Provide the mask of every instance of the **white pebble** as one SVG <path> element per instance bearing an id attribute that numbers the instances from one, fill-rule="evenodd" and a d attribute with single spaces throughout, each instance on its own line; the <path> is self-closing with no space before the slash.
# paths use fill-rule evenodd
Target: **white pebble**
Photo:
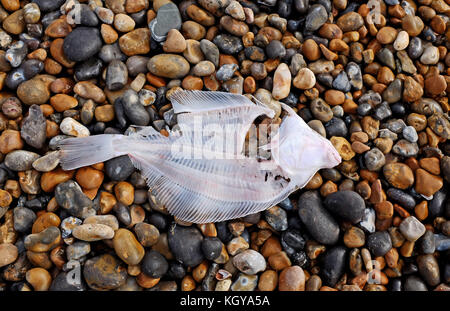
<path id="1" fill-rule="evenodd" d="M 72 118 L 68 117 L 67 117 L 60 123 L 60 128 L 63 133 L 67 135 L 78 137 L 83 137 L 90 136 L 90 133 L 88 129 L 83 125 L 77 121 Z"/>
<path id="2" fill-rule="evenodd" d="M 403 50 L 407 48 L 409 44 L 409 36 L 407 32 L 405 31 L 400 31 L 398 34 L 396 39 L 393 44 L 394 49 L 398 51 Z"/>

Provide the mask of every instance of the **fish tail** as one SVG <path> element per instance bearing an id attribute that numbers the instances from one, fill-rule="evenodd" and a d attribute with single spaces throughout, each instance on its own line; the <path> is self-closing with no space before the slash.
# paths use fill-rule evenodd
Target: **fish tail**
<path id="1" fill-rule="evenodd" d="M 60 150 L 59 154 L 61 167 L 65 170 L 70 170 L 106 161 L 112 158 L 127 154 L 128 153 L 125 148 L 120 148 L 124 140 L 127 136 L 115 134 L 102 134 L 93 136 L 74 138 L 68 138 L 59 142 L 58 146 Z"/>

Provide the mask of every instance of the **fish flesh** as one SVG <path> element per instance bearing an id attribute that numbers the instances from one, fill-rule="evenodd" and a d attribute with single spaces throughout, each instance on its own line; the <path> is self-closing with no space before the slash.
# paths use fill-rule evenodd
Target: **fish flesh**
<path id="1" fill-rule="evenodd" d="M 168 212 L 180 220 L 195 223 L 218 222 L 242 217 L 265 210 L 277 204 L 289 196 L 292 192 L 305 186 L 319 169 L 335 167 L 341 162 L 341 158 L 331 142 L 310 128 L 291 107 L 282 103 L 283 115 L 279 128 L 273 131 L 272 135 L 264 146 L 258 146 L 258 151 L 266 150 L 270 157 L 263 158 L 257 153 L 248 154 L 246 146 L 246 136 L 257 117 L 265 115 L 273 119 L 274 111 L 255 99 L 251 99 L 243 95 L 221 92 L 187 91 L 178 90 L 169 96 L 178 122 L 177 129 L 171 131 L 168 137 L 161 134 L 151 126 L 137 127 L 135 132 L 128 135 L 106 134 L 64 139 L 59 142 L 61 167 L 66 171 L 103 162 L 115 157 L 128 155 L 135 167 L 140 170 L 147 182 L 148 187 Z"/>

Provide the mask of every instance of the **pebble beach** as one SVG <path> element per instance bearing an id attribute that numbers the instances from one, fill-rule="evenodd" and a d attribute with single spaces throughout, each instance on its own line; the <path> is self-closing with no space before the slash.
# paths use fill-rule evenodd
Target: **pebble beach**
<path id="1" fill-rule="evenodd" d="M 450 291 L 450 52 L 450 0 L 111 0 L 0 0 L 0 291 Z M 274 118 L 260 117 L 257 124 L 280 124 L 283 117 L 281 103 L 289 105 L 314 131 L 329 139 L 343 160 L 337 167 L 319 170 L 306 186 L 266 211 L 218 223 L 196 224 L 184 222 L 171 216 L 127 155 L 75 170 L 62 170 L 59 160 L 58 142 L 69 137 L 83 137 L 101 134 L 130 134 L 137 130 L 132 126 L 151 126 L 166 137 L 178 122 L 169 98 L 179 89 L 227 92 L 253 96 L 276 113 Z"/>

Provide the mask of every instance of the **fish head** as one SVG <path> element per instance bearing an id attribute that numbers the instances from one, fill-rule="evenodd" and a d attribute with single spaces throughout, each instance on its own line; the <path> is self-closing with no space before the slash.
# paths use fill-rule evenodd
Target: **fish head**
<path id="1" fill-rule="evenodd" d="M 311 129 L 295 112 L 284 118 L 279 130 L 278 135 L 275 141 L 278 145 L 274 150 L 273 156 L 275 161 L 288 176 L 292 179 L 308 179 L 320 169 L 329 168 L 333 168 L 341 163 L 341 157 L 330 141 Z"/>

